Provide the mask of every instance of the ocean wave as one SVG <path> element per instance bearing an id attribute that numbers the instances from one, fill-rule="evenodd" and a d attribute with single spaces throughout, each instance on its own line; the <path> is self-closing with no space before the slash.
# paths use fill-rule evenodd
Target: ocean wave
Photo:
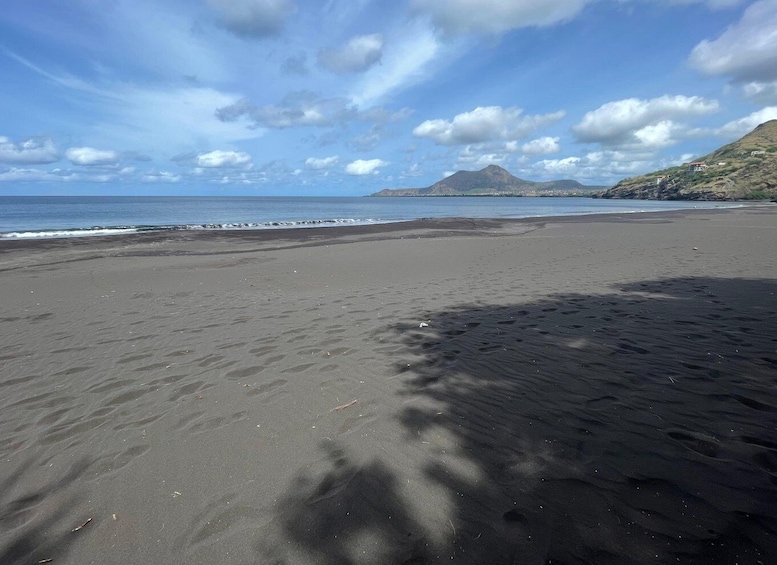
<path id="1" fill-rule="evenodd" d="M 338 218 L 326 219 L 305 220 L 293 221 L 271 221 L 258 223 L 248 222 L 213 223 L 169 225 L 109 226 L 97 226 L 85 228 L 58 229 L 34 231 L 20 231 L 0 233 L 0 239 L 20 239 L 61 238 L 95 236 L 105 236 L 147 232 L 164 231 L 207 230 L 212 231 L 239 230 L 282 229 L 347 225 L 359 225 L 384 223 L 380 220 L 374 219 Z"/>

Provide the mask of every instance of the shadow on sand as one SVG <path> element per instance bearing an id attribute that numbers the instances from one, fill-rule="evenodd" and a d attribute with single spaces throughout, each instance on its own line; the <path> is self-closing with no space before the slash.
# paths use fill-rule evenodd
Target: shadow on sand
<path id="1" fill-rule="evenodd" d="M 310 563 L 429 563 L 436 562 L 558 564 L 688 563 L 692 564 L 777 563 L 777 283 L 757 280 L 692 278 L 637 282 L 598 296 L 568 294 L 522 305 L 462 307 L 432 314 L 429 328 L 388 327 L 379 339 L 400 344 L 396 370 L 404 373 L 403 397 L 423 399 L 397 414 L 411 442 L 420 437 L 445 437 L 456 449 L 433 458 L 423 471 L 430 485 L 447 491 L 454 510 L 455 535 L 450 544 L 433 546 L 396 491 L 396 478 L 379 461 L 359 467 L 342 451 L 331 447 L 331 473 L 321 482 L 300 478 L 279 506 L 285 538 L 303 551 Z M 354 536 L 373 536 L 387 551 L 377 555 L 354 555 L 349 548 Z"/>
<path id="2" fill-rule="evenodd" d="M 0 484 L 0 529 L 5 537 L 10 538 L 10 543 L 0 547 L 0 563 L 4 565 L 25 565 L 52 562 L 63 559 L 66 555 L 70 546 L 77 538 L 72 529 L 76 525 L 65 523 L 67 519 L 72 518 L 71 509 L 76 500 L 72 496 L 63 498 L 60 494 L 67 489 L 81 477 L 88 465 L 85 461 L 75 464 L 65 476 L 53 482 L 34 490 L 29 490 L 18 496 L 11 495 L 24 480 L 26 475 L 34 467 L 31 460 L 20 466 L 15 473 Z"/>

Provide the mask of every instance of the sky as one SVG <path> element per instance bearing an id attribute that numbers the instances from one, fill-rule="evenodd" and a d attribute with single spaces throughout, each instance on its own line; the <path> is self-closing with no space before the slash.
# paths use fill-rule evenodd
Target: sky
<path id="1" fill-rule="evenodd" d="M 690 161 L 746 134 L 762 122 L 777 118 L 777 0 L 233 0 L 5 0 L 0 8 L 0 195 L 258 195 L 361 196 L 385 188 L 426 187 L 459 170 L 478 170 L 493 163 L 528 181 L 573 179 L 589 185 L 611 185 L 622 179 Z"/>

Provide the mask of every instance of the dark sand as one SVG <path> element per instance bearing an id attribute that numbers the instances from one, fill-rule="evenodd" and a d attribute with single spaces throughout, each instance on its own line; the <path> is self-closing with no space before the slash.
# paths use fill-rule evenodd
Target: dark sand
<path id="1" fill-rule="evenodd" d="M 777 564 L 777 207 L 739 210 L 516 221 L 452 220 L 381 226 L 276 232 L 168 233 L 110 238 L 0 243 L 0 564 L 14 564 L 292 564 L 509 563 L 532 564 Z"/>

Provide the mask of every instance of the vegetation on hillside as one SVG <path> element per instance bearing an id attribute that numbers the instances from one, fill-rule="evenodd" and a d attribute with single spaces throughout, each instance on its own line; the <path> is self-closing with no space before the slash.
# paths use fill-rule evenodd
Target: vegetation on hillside
<path id="1" fill-rule="evenodd" d="M 777 119 L 760 125 L 742 138 L 690 163 L 623 180 L 599 196 L 605 198 L 627 198 L 673 200 L 756 200 L 777 198 Z"/>

